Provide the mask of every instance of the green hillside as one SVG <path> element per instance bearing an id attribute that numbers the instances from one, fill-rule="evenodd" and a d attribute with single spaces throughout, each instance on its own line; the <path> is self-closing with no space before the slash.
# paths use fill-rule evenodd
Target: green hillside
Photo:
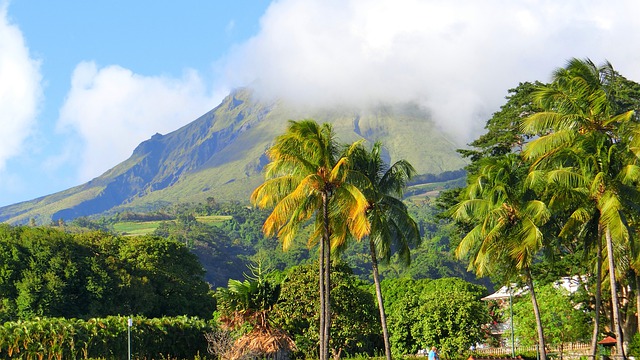
<path id="1" fill-rule="evenodd" d="M 371 143 L 380 139 L 386 148 L 386 162 L 406 158 L 420 174 L 436 174 L 460 169 L 466 164 L 455 151 L 458 146 L 435 126 L 425 111 L 413 104 L 374 107 L 367 109 L 297 109 L 278 101 L 267 103 L 254 100 L 251 90 L 241 89 L 230 94 L 219 106 L 192 122 L 166 135 L 156 134 L 135 149 L 131 157 L 93 180 L 73 188 L 37 199 L 0 208 L 0 221 L 22 225 L 33 219 L 41 225 L 60 219 L 70 220 L 78 217 L 132 211 L 148 211 L 178 203 L 199 202 L 209 197 L 222 201 L 229 200 L 247 202 L 251 192 L 262 180 L 262 168 L 267 162 L 265 152 L 275 137 L 284 131 L 288 120 L 312 118 L 319 122 L 331 122 L 342 144 L 362 139 Z"/>

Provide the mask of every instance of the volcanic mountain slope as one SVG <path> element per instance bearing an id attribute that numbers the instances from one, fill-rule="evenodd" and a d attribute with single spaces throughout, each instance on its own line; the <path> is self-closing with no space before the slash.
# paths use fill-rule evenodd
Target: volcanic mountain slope
<path id="1" fill-rule="evenodd" d="M 408 160 L 420 174 L 441 172 L 460 169 L 466 164 L 455 151 L 457 146 L 429 120 L 428 114 L 414 104 L 377 107 L 365 110 L 346 109 L 302 110 L 289 106 L 281 101 L 265 102 L 255 101 L 250 89 L 240 89 L 227 96 L 219 106 L 192 122 L 166 135 L 157 134 L 140 144 L 128 159 L 89 182 L 54 194 L 0 208 L 0 221 L 11 223 L 27 223 L 33 218 L 39 223 L 128 210 L 140 211 L 149 210 L 176 203 L 201 202 L 210 196 L 219 201 L 230 200 L 247 201 L 251 192 L 263 179 L 261 171 L 268 160 L 264 154 L 275 137 L 285 131 L 288 120 L 311 118 L 320 123 L 331 122 L 340 142 L 347 143 L 363 138 L 370 142 L 381 140 L 386 150 L 387 161 Z"/>

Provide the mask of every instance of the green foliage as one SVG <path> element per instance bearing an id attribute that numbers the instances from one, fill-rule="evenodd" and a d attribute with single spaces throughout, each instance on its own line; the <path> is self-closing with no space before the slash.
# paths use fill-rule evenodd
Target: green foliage
<path id="1" fill-rule="evenodd" d="M 439 218 L 440 209 L 435 202 L 407 202 L 407 208 L 410 215 L 416 222 L 422 238 L 422 243 L 418 246 L 411 249 L 411 262 L 408 266 L 404 265 L 398 256 L 392 256 L 388 264 L 381 264 L 379 271 L 382 279 L 409 277 L 415 279 L 429 278 L 434 279 L 445 277 L 457 277 L 487 286 L 491 285 L 488 278 L 478 279 L 474 273 L 467 271 L 467 265 L 455 258 L 452 252 L 460 238 L 457 227 L 447 218 Z M 347 262 L 357 276 L 366 281 L 373 282 L 371 274 L 371 257 L 367 255 L 369 248 L 368 240 L 360 242 L 353 243 L 341 254 L 341 258 Z"/>
<path id="2" fill-rule="evenodd" d="M 633 336 L 629 344 L 628 350 L 628 354 L 627 355 L 631 357 L 632 356 L 636 358 L 640 357 L 640 332 L 636 332 Z"/>
<path id="3" fill-rule="evenodd" d="M 395 357 L 401 357 L 408 354 L 413 354 L 417 353 L 418 349 L 423 348 L 419 332 L 414 329 L 414 325 L 421 317 L 419 310 L 419 298 L 424 288 L 431 280 L 427 279 L 415 280 L 407 278 L 401 278 L 399 279 L 386 279 L 381 284 L 387 311 L 387 318 L 390 335 L 390 340 L 392 347 L 392 352 Z"/>
<path id="4" fill-rule="evenodd" d="M 39 317 L 73 317 L 86 318 L 128 313 L 156 317 L 168 315 L 193 315 L 207 318 L 211 316 L 214 304 L 208 286 L 203 278 L 204 272 L 196 257 L 183 245 L 174 241 L 156 237 L 119 237 L 103 232 L 93 232 L 69 234 L 56 229 L 41 227 L 13 227 L 0 224 L 0 288 L 2 295 L 0 306 L 0 321 L 23 320 Z"/>
<path id="5" fill-rule="evenodd" d="M 91 358 L 124 359 L 128 354 L 128 331 L 127 318 L 122 316 L 95 318 L 87 320 L 55 318 L 37 318 L 30 321 L 7 322 L 0 326 L 0 359 L 43 359 L 84 359 Z M 133 317 L 131 331 L 131 348 L 133 358 L 159 359 L 163 358 L 192 359 L 200 354 L 207 354 L 207 344 L 204 334 L 216 330 L 215 324 L 197 318 L 181 316 L 172 318 L 167 317 L 150 319 L 141 317 Z"/>
<path id="6" fill-rule="evenodd" d="M 427 283 L 419 299 L 420 303 L 419 312 L 421 316 L 414 328 L 423 342 L 423 348 L 428 348 L 430 344 L 437 346 L 442 357 L 455 358 L 461 355 L 473 345 L 483 340 L 485 335 L 482 329 L 489 319 L 486 304 L 480 299 L 486 295 L 486 288 L 455 278 L 443 278 Z"/>
<path id="7" fill-rule="evenodd" d="M 237 239 L 238 233 L 230 230 L 228 223 L 234 224 L 239 222 L 234 215 L 233 220 L 229 220 L 222 223 L 211 223 L 207 224 L 199 221 L 190 211 L 187 210 L 175 220 L 161 222 L 153 234 L 185 244 L 190 251 L 195 254 L 205 270 L 205 279 L 214 287 L 224 284 L 231 278 L 240 278 L 245 267 L 244 256 L 253 253 L 252 247 L 244 246 L 244 242 Z M 230 215 L 221 215 L 226 217 Z"/>
<path id="8" fill-rule="evenodd" d="M 508 90 L 507 102 L 488 120 L 485 126 L 487 132 L 469 144 L 475 150 L 457 150 L 464 156 L 470 159 L 473 163 L 466 169 L 473 172 L 475 167 L 474 163 L 483 158 L 492 157 L 499 157 L 514 152 L 519 152 L 530 136 L 522 133 L 521 128 L 523 119 L 541 109 L 536 105 L 532 99 L 532 93 L 543 84 L 539 82 L 531 83 L 527 82 L 520 83 L 517 87 Z"/>
<path id="9" fill-rule="evenodd" d="M 382 348 L 378 314 L 373 294 L 364 288 L 365 285 L 354 276 L 345 264 L 334 264 L 331 273 L 331 300 L 332 319 L 330 348 L 335 354 L 340 352 L 350 354 L 366 353 L 371 355 Z M 307 357 L 316 357 L 319 339 L 318 331 L 319 317 L 319 300 L 317 295 L 319 282 L 317 265 L 311 264 L 293 267 L 286 272 L 287 277 L 282 286 L 281 300 L 274 308 L 273 321 L 280 327 L 285 330 L 293 337 L 300 352 Z"/>
<path id="10" fill-rule="evenodd" d="M 551 284 L 542 286 L 538 286 L 536 292 L 542 323 L 545 330 L 545 339 L 547 344 L 551 346 L 558 346 L 566 343 L 587 341 L 591 334 L 590 314 L 581 308 L 577 308 L 572 299 L 564 288 Z M 535 345 L 537 341 L 536 323 L 533 314 L 532 303 L 528 297 L 517 298 L 513 306 L 515 335 L 520 344 L 527 346 Z"/>
<path id="11" fill-rule="evenodd" d="M 481 342 L 485 336 L 481 328 L 489 319 L 487 307 L 480 299 L 487 292 L 484 287 L 472 284 L 460 279 L 452 278 L 444 278 L 435 280 L 421 280 L 401 279 L 387 280 L 383 281 L 383 291 L 388 308 L 388 319 L 391 336 L 392 349 L 395 356 L 414 354 L 420 349 L 438 346 L 443 357 L 454 358 L 477 342 Z"/>
<path id="12" fill-rule="evenodd" d="M 234 319 L 238 314 L 242 317 L 252 318 L 254 314 L 262 313 L 261 318 L 266 323 L 261 326 L 266 326 L 268 314 L 279 300 L 281 292 L 281 286 L 280 282 L 270 278 L 268 270 L 263 268 L 261 264 L 249 265 L 251 275 L 245 275 L 245 280 L 241 281 L 230 279 L 227 288 L 218 288 L 216 294 L 218 300 L 217 307 L 223 318 Z"/>
<path id="13" fill-rule="evenodd" d="M 131 308 L 128 313 L 143 314 L 151 317 L 172 316 L 187 314 L 203 317 L 210 317 L 213 309 L 213 301 L 208 286 L 204 281 L 204 271 L 197 259 L 183 244 L 171 240 L 158 237 L 145 236 L 132 238 L 120 248 L 119 257 L 125 261 L 125 265 L 130 271 L 131 277 L 126 279 L 123 285 L 130 290 L 129 294 L 128 303 Z"/>

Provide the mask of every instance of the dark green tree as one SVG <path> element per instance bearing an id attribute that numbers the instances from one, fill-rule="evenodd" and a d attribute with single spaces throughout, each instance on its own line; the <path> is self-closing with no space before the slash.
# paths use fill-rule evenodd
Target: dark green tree
<path id="1" fill-rule="evenodd" d="M 471 149 L 462 149 L 457 151 L 472 162 L 467 171 L 473 172 L 474 165 L 479 159 L 490 157 L 499 157 L 511 153 L 519 153 L 532 135 L 521 132 L 522 121 L 528 116 L 539 111 L 539 108 L 533 100 L 531 95 L 537 88 L 543 84 L 539 82 L 531 83 L 526 82 L 520 83 L 517 87 L 508 90 L 507 102 L 488 120 L 485 126 L 486 132 L 477 139 L 470 143 Z"/>
<path id="2" fill-rule="evenodd" d="M 473 345 L 483 341 L 486 335 L 483 331 L 483 327 L 489 320 L 488 308 L 481 298 L 487 295 L 486 288 L 455 278 L 443 278 L 428 282 L 419 297 L 419 318 L 413 327 L 422 341 L 423 349 L 434 345 L 438 347 L 442 355 L 448 358 L 458 358 Z"/>
<path id="3" fill-rule="evenodd" d="M 564 344 L 586 341 L 590 337 L 589 330 L 590 323 L 589 314 L 572 302 L 570 295 L 564 288 L 551 284 L 547 284 L 538 288 L 538 296 L 543 325 L 545 328 L 546 344 L 562 349 Z M 526 346 L 535 345 L 537 341 L 536 324 L 530 301 L 516 301 L 513 307 L 514 311 L 514 324 L 515 334 L 520 344 Z"/>
<path id="4" fill-rule="evenodd" d="M 204 271 L 196 256 L 190 252 L 184 244 L 163 238 L 150 236 L 132 237 L 120 248 L 119 253 L 120 258 L 126 261 L 126 266 L 131 277 L 122 283 L 129 291 L 128 303 L 132 314 L 142 313 L 150 317 L 172 316 L 188 314 L 195 315 L 206 318 L 211 316 L 214 304 L 212 295 L 208 286 L 204 281 Z"/>
<path id="5" fill-rule="evenodd" d="M 373 355 L 375 351 L 382 348 L 378 316 L 373 293 L 367 290 L 367 286 L 351 273 L 350 269 L 342 262 L 332 265 L 331 298 L 335 299 L 332 314 L 332 320 L 330 348 L 333 355 L 338 357 L 344 353 L 351 354 L 366 353 Z M 286 280 L 282 285 L 281 301 L 275 306 L 274 321 L 294 338 L 298 348 L 304 356 L 313 356 L 319 340 L 318 331 L 319 318 L 318 307 L 318 297 L 313 295 L 319 289 L 318 272 L 314 270 L 314 265 L 310 264 L 293 267 L 288 270 Z"/>
<path id="6" fill-rule="evenodd" d="M 182 243 L 154 237 L 124 238 L 100 231 L 70 234 L 54 228 L 1 225 L 0 230 L 0 287 L 3 299 L 0 305 L 0 315 L 4 321 L 42 317 L 90 318 L 119 314 L 136 314 L 155 317 L 170 315 L 195 315 L 205 318 L 211 318 L 214 304 L 207 284 L 204 280 L 202 268 L 197 259 Z"/>

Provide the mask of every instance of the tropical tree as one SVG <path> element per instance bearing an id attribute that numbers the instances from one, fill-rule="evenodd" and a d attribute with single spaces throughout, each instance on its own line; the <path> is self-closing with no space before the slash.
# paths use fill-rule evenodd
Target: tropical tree
<path id="1" fill-rule="evenodd" d="M 424 314 L 420 313 L 421 301 L 421 297 L 427 284 L 434 280 L 426 278 L 415 280 L 411 278 L 387 278 L 382 281 L 382 286 L 385 296 L 388 314 L 388 324 L 393 355 L 397 357 L 402 357 L 408 354 L 415 354 L 420 350 L 426 348 L 422 334 L 422 326 L 418 325 Z"/>
<path id="2" fill-rule="evenodd" d="M 381 351 L 382 347 L 377 311 L 374 296 L 367 283 L 357 278 L 346 263 L 338 260 L 332 262 L 332 279 L 331 286 L 332 298 L 336 304 L 332 308 L 332 323 L 330 349 L 335 359 L 343 355 L 351 356 L 366 353 L 372 356 Z M 285 280 L 282 284 L 282 290 L 281 299 L 275 307 L 273 315 L 274 323 L 286 330 L 295 340 L 299 352 L 299 356 L 308 358 L 314 356 L 314 349 L 318 340 L 318 298 L 313 293 L 317 292 L 318 282 L 318 274 L 314 269 L 314 264 L 307 264 L 293 267 L 287 270 Z"/>
<path id="3" fill-rule="evenodd" d="M 250 199 L 256 206 L 264 208 L 273 206 L 273 210 L 263 225 L 263 230 L 266 236 L 278 235 L 285 250 L 290 246 L 300 226 L 315 216 L 314 230 L 309 240 L 309 246 L 319 242 L 320 342 L 320 360 L 328 360 L 331 319 L 330 298 L 330 258 L 331 248 L 342 245 L 350 235 L 358 239 L 368 234 L 370 229 L 365 212 L 367 205 L 366 198 L 357 187 L 347 181 L 350 171 L 350 155 L 357 144 L 352 145 L 341 157 L 331 125 L 326 123 L 321 125 L 312 120 L 290 121 L 287 131 L 275 139 L 275 144 L 266 152 L 271 161 L 266 167 L 265 182 L 253 191 Z"/>
<path id="4" fill-rule="evenodd" d="M 416 334 L 418 334 L 424 349 L 434 345 L 437 346 L 441 354 L 450 359 L 458 357 L 475 344 L 482 341 L 486 335 L 482 327 L 490 321 L 487 305 L 480 299 L 487 294 L 487 290 L 482 286 L 470 283 L 458 278 L 440 278 L 427 283 L 419 297 L 418 318 L 413 326 Z"/>
<path id="5" fill-rule="evenodd" d="M 218 301 L 218 310 L 221 314 L 220 319 L 225 328 L 236 329 L 248 325 L 250 330 L 237 339 L 230 350 L 228 355 L 232 358 L 242 358 L 248 356 L 276 357 L 281 352 L 288 352 L 296 350 L 294 342 L 285 332 L 271 324 L 270 315 L 274 306 L 279 302 L 281 291 L 281 282 L 269 276 L 268 269 L 264 269 L 261 263 L 249 266 L 251 275 L 245 274 L 245 281 L 230 279 L 227 288 L 220 288 L 216 294 Z"/>
<path id="6" fill-rule="evenodd" d="M 573 58 L 565 67 L 555 70 L 551 84 L 539 88 L 534 94 L 534 99 L 543 110 L 528 117 L 523 123 L 525 133 L 541 135 L 529 143 L 523 153 L 526 158 L 533 161 L 532 170 L 547 170 L 547 182 L 555 186 L 559 184 L 579 190 L 587 197 L 598 221 L 599 233 L 604 236 L 608 261 L 612 305 L 613 329 L 616 336 L 618 353 L 624 358 L 624 353 L 616 284 L 614 243 L 624 244 L 630 240 L 629 222 L 625 212 L 635 208 L 640 197 L 637 186 L 639 180 L 640 168 L 635 164 L 638 158 L 640 137 L 637 122 L 633 121 L 634 111 L 620 108 L 624 102 L 615 101 L 619 83 L 618 76 L 609 62 L 597 67 L 590 59 L 582 60 Z M 570 214 L 569 221 L 583 223 L 595 216 L 585 211 L 584 207 L 580 207 Z"/>
<path id="7" fill-rule="evenodd" d="M 392 250 L 396 249 L 401 259 L 407 266 L 410 262 L 410 247 L 420 244 L 420 235 L 416 223 L 408 213 L 407 207 L 401 200 L 404 187 L 415 171 L 411 164 L 405 160 L 400 160 L 389 166 L 383 160 L 381 155 L 382 147 L 381 142 L 375 142 L 370 153 L 362 146 L 355 153 L 354 170 L 364 177 L 363 192 L 367 199 L 368 204 L 366 213 L 371 226 L 371 231 L 368 237 L 372 268 L 385 346 L 385 353 L 388 360 L 392 358 L 378 269 L 378 260 L 388 263 L 392 254 Z"/>
<path id="8" fill-rule="evenodd" d="M 509 281 L 515 275 L 522 275 L 529 289 L 537 324 L 541 359 L 546 360 L 545 340 L 531 272 L 531 265 L 536 254 L 543 246 L 543 231 L 541 227 L 550 219 L 550 213 L 545 203 L 539 200 L 534 190 L 535 182 L 527 177 L 527 164 L 523 162 L 519 155 L 511 153 L 497 158 L 486 158 L 479 160 L 477 173 L 470 175 L 467 187 L 463 190 L 460 202 L 451 209 L 452 216 L 457 221 L 469 224 L 471 228 L 461 241 L 455 252 L 460 259 L 469 258 L 469 270 L 473 269 L 480 276 L 491 274 L 499 270 L 506 272 L 504 280 Z"/>
<path id="9" fill-rule="evenodd" d="M 573 342 L 584 341 L 589 337 L 589 329 L 590 323 L 587 312 L 577 306 L 572 300 L 571 294 L 564 288 L 558 284 L 548 284 L 538 288 L 538 297 L 541 310 L 547 344 L 561 348 L 560 356 L 562 360 L 562 350 L 565 344 Z M 535 344 L 537 338 L 535 320 L 532 314 L 531 302 L 516 300 L 513 306 L 514 318 L 514 331 L 521 345 L 529 346 Z"/>
<path id="10" fill-rule="evenodd" d="M 469 144 L 474 149 L 462 149 L 456 150 L 462 155 L 467 158 L 472 162 L 467 169 L 470 173 L 475 168 L 474 163 L 483 158 L 500 156 L 515 152 L 519 153 L 531 136 L 521 131 L 521 123 L 523 119 L 540 110 L 533 101 L 531 95 L 537 88 L 543 84 L 539 82 L 532 83 L 526 82 L 520 84 L 516 87 L 508 90 L 507 102 L 488 120 L 485 126 L 486 133 L 480 136 Z"/>

